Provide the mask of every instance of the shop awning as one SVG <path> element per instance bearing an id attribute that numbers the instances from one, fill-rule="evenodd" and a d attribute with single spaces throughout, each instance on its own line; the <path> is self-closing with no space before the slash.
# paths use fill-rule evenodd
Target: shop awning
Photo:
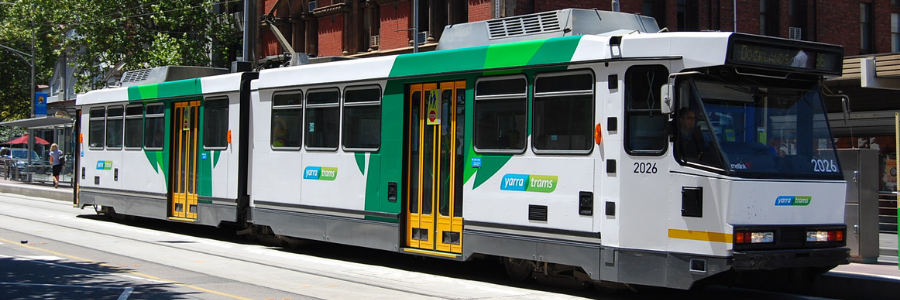
<path id="1" fill-rule="evenodd" d="M 41 117 L 17 120 L 4 122 L 0 122 L 0 126 L 4 126 L 23 127 L 30 128 L 51 127 L 63 125 L 72 125 L 75 121 L 71 118 L 58 117 L 50 116 L 45 117 Z"/>

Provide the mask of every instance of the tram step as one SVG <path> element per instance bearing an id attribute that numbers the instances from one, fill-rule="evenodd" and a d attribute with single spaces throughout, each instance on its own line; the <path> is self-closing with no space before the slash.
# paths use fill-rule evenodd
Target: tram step
<path id="1" fill-rule="evenodd" d="M 461 254 L 443 252 L 439 251 L 428 250 L 412 248 L 401 248 L 401 252 L 413 253 L 422 255 L 453 259 L 457 260 L 461 259 Z"/>

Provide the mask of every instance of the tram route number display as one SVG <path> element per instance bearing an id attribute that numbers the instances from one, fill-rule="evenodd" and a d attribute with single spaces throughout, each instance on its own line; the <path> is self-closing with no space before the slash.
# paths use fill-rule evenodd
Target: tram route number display
<path id="1" fill-rule="evenodd" d="M 658 171 L 656 164 L 657 163 L 643 162 L 634 162 L 634 169 L 633 173 L 642 174 L 656 174 Z"/>

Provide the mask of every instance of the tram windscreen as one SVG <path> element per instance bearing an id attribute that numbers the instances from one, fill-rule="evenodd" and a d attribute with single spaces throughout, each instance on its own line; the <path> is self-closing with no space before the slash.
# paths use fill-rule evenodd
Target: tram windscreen
<path id="1" fill-rule="evenodd" d="M 815 83 L 763 84 L 753 81 L 721 81 L 701 80 L 681 81 L 678 92 L 683 107 L 675 118 L 680 121 L 694 117 L 695 134 L 687 135 L 689 122 L 679 122 L 680 139 L 676 139 L 676 154 L 682 162 L 704 165 L 717 169 L 722 169 L 735 176 L 755 178 L 827 178 L 838 179 L 842 177 L 819 88 Z"/>

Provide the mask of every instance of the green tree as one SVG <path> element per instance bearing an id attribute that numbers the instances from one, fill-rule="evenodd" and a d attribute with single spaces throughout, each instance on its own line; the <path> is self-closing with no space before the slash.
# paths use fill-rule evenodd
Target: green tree
<path id="1" fill-rule="evenodd" d="M 106 82 L 100 82 L 120 64 L 123 71 L 170 65 L 228 67 L 235 49 L 240 47 L 240 41 L 231 18 L 217 10 L 240 4 L 237 0 L 218 2 L 207 0 L 2 0 L 12 4 L 0 5 L 0 43 L 23 51 L 31 48 L 31 28 L 36 31 L 37 84 L 46 84 L 52 74 L 54 64 L 62 53 L 62 49 L 70 49 L 67 54 L 76 56 L 73 67 L 80 71 L 77 75 L 78 87 L 99 88 Z M 27 99 L 30 70 L 28 65 L 8 51 L 0 51 L 0 74 L 6 84 L 0 93 L 0 120 L 7 118 L 16 119 L 27 113 L 30 105 Z M 11 117 L 3 116 L 8 111 Z M 75 33 L 67 38 L 69 32 Z"/>
<path id="2" fill-rule="evenodd" d="M 0 40 L 0 44 L 24 53 L 26 55 L 21 55 L 5 48 L 0 49 L 0 77 L 3 83 L 0 93 L 0 122 L 30 117 L 31 103 L 30 89 L 31 79 L 31 63 L 32 31 L 37 35 L 39 30 L 31 25 L 34 17 L 34 24 L 39 24 L 38 15 L 34 13 L 22 1 L 8 2 L 0 1 Z M 35 51 L 35 85 L 48 81 L 55 59 L 52 55 L 52 48 L 38 36 L 34 39 Z"/>

